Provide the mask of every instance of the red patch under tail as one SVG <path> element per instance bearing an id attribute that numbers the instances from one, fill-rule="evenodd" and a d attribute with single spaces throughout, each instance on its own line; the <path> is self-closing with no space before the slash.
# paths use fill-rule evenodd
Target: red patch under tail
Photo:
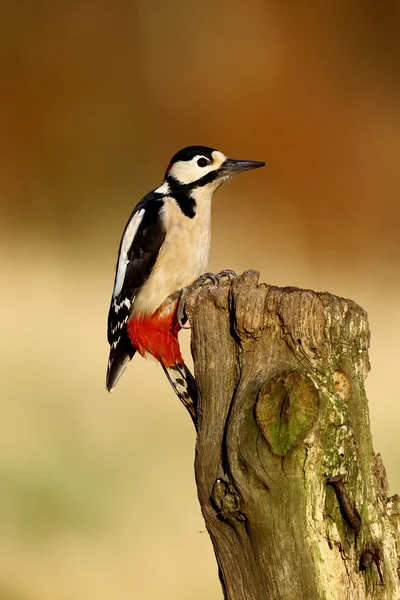
<path id="1" fill-rule="evenodd" d="M 135 315 L 131 317 L 128 323 L 127 328 L 128 335 L 133 346 L 142 356 L 149 354 L 158 360 L 164 366 L 168 368 L 176 364 L 184 365 L 179 346 L 178 335 L 180 328 L 176 316 L 178 301 L 176 300 L 162 305 L 149 317 L 144 317 L 139 315 Z"/>

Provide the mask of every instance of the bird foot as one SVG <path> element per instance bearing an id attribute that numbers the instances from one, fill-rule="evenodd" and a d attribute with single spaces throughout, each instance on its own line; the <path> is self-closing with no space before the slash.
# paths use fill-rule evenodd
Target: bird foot
<path id="1" fill-rule="evenodd" d="M 186 298 L 190 292 L 197 288 L 208 284 L 217 285 L 223 278 L 227 278 L 228 280 L 235 279 L 237 276 L 233 270 L 226 269 L 221 271 L 216 274 L 207 272 L 202 275 L 189 286 L 182 288 L 179 299 L 177 310 L 177 319 L 179 326 L 183 329 L 190 329 L 190 326 L 185 326 L 187 319 L 185 311 Z"/>

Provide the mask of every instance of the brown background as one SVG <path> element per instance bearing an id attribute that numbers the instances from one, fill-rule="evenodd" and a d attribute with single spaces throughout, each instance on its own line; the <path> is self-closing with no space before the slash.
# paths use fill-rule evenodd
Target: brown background
<path id="1" fill-rule="evenodd" d="M 111 397 L 105 393 L 104 380 L 107 352 L 105 325 L 119 237 L 130 211 L 143 194 L 159 184 L 170 156 L 184 145 L 208 144 L 233 157 L 268 161 L 267 169 L 243 175 L 217 192 L 213 209 L 212 270 L 258 268 L 264 282 L 326 290 L 355 299 L 368 311 L 372 330 L 371 369 L 367 382 L 375 449 L 383 454 L 393 492 L 400 490 L 400 471 L 398 467 L 400 400 L 398 389 L 400 260 L 399 227 L 400 78 L 400 4 L 392 2 L 287 2 L 259 0 L 209 2 L 142 0 L 33 2 L 5 0 L 0 5 L 0 70 L 2 77 L 0 109 L 1 389 L 0 458 L 0 596 L 2 600 L 217 599 L 221 597 L 211 546 L 198 508 L 192 470 L 194 438 L 191 424 L 156 365 L 136 358 Z"/>

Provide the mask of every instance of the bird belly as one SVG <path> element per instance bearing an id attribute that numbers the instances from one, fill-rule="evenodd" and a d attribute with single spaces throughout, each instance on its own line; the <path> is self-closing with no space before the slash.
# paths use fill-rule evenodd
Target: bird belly
<path id="1" fill-rule="evenodd" d="M 132 314 L 152 315 L 167 297 L 182 288 L 191 284 L 203 273 L 207 266 L 208 262 L 209 252 L 206 247 L 202 245 L 195 254 L 192 251 L 188 254 L 183 247 L 179 247 L 172 246 L 166 241 L 159 254 L 157 262 L 149 278 L 143 286 L 135 299 L 133 307 Z"/>

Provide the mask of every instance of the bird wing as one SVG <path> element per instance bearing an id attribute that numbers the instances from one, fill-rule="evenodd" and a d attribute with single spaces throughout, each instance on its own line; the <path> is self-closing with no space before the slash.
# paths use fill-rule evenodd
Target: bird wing
<path id="1" fill-rule="evenodd" d="M 113 292 L 108 317 L 108 341 L 110 345 L 110 352 L 107 371 L 106 385 L 109 392 L 113 389 L 135 352 L 128 337 L 126 326 L 137 294 L 149 276 L 165 238 L 165 231 L 159 214 L 163 204 L 162 200 L 158 194 L 150 193 L 135 208 L 129 219 L 124 231 L 119 248 Z"/>

